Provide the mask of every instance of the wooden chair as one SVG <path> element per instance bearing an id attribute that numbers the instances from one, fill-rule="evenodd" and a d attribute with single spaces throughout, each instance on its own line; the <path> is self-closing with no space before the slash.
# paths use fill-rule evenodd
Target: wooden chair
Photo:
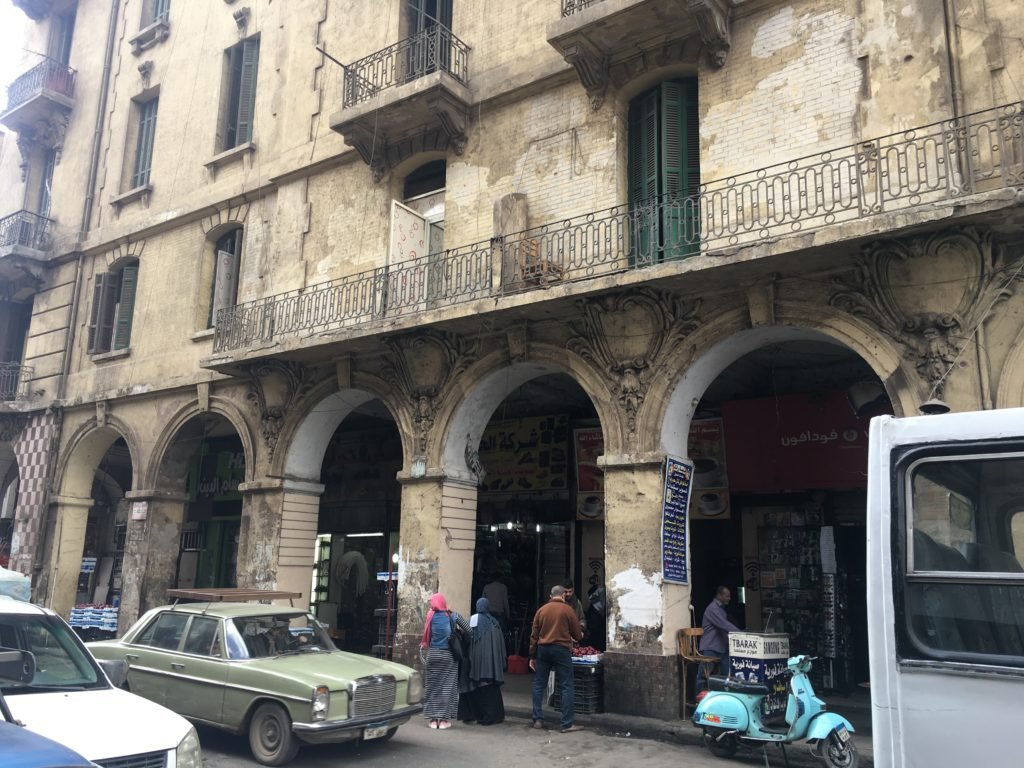
<path id="1" fill-rule="evenodd" d="M 698 665 L 698 679 L 701 665 L 705 666 L 705 676 L 709 676 L 715 664 L 721 661 L 719 657 L 702 655 L 699 649 L 700 640 L 703 634 L 703 628 L 681 628 L 677 632 L 677 650 L 681 666 L 681 714 L 684 719 L 687 715 L 687 709 L 694 709 L 696 705 L 690 703 L 687 695 L 688 679 L 688 666 L 693 665 Z"/>

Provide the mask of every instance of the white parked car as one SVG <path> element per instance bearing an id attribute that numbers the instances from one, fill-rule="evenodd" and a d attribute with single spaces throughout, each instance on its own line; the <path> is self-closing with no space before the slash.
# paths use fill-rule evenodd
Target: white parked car
<path id="1" fill-rule="evenodd" d="M 67 623 L 53 611 L 0 595 L 0 647 L 28 651 L 35 656 L 36 672 L 30 685 L 3 686 L 2 692 L 13 715 L 29 729 L 69 747 L 102 767 L 131 768 L 202 768 L 200 745 L 195 729 L 184 718 L 157 704 L 117 688 Z M 104 665 L 117 683 L 122 682 L 127 669 L 114 663 Z"/>

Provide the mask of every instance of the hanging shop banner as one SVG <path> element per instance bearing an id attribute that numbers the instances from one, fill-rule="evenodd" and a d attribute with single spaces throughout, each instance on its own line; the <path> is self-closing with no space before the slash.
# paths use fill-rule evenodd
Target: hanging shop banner
<path id="1" fill-rule="evenodd" d="M 486 474 L 485 489 L 492 492 L 522 493 L 543 491 L 568 490 L 569 444 L 569 420 L 567 415 L 555 415 L 492 422 L 482 436 L 478 453 Z"/>
<path id="2" fill-rule="evenodd" d="M 662 521 L 662 545 L 663 581 L 681 584 L 688 584 L 687 563 L 687 515 L 690 499 L 693 474 L 693 463 L 673 457 L 666 457 Z"/>
<path id="3" fill-rule="evenodd" d="M 730 461 L 730 487 L 733 492 L 767 492 L 815 489 L 853 489 L 866 487 L 869 417 L 858 418 L 854 413 L 843 390 L 822 393 L 778 396 L 773 398 L 726 402 L 722 407 L 726 430 L 726 448 Z"/>
<path id="4" fill-rule="evenodd" d="M 212 439 L 201 444 L 192 462 L 188 482 L 190 500 L 232 501 L 242 499 L 238 487 L 245 477 L 245 456 L 238 439 Z"/>
<path id="5" fill-rule="evenodd" d="M 726 447 L 722 418 L 696 419 L 691 422 L 688 443 L 688 451 L 694 465 L 693 489 L 694 503 L 690 513 L 691 520 L 722 520 L 730 518 L 730 505 L 729 482 L 726 463 Z"/>
<path id="6" fill-rule="evenodd" d="M 604 451 L 603 433 L 600 427 L 574 430 L 574 439 L 576 463 L 577 497 L 577 520 L 598 520 L 604 518 L 604 476 L 603 469 L 597 465 L 597 459 Z"/>

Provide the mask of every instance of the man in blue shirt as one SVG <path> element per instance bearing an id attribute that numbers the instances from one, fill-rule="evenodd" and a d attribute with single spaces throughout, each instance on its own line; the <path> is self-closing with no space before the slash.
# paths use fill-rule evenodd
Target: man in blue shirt
<path id="1" fill-rule="evenodd" d="M 728 633 L 741 631 L 729 619 L 725 609 L 731 600 L 731 591 L 727 586 L 717 586 L 715 597 L 704 611 L 702 623 L 703 634 L 700 642 L 699 649 L 702 655 L 719 657 L 718 671 L 728 675 Z M 698 676 L 698 689 L 707 688 L 708 665 L 701 663 Z"/>

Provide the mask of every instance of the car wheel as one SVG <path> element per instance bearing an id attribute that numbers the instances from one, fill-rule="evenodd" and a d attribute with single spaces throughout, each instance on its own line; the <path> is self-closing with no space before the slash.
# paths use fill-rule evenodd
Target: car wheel
<path id="1" fill-rule="evenodd" d="M 276 766 L 289 762 L 298 751 L 299 744 L 292 732 L 290 717 L 281 705 L 269 702 L 260 705 L 252 716 L 249 727 L 249 739 L 251 751 L 255 759 L 263 765 Z"/>

